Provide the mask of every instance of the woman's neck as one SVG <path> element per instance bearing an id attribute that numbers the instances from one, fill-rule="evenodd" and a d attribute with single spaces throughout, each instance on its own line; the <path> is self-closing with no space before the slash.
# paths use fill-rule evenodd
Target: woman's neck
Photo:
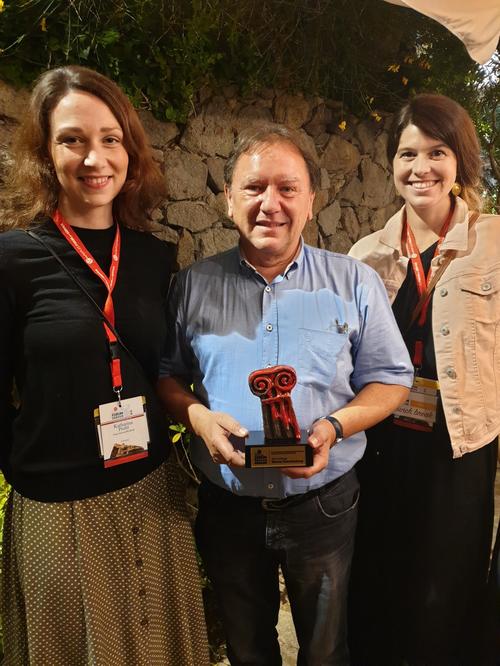
<path id="1" fill-rule="evenodd" d="M 438 240 L 443 226 L 450 212 L 452 204 L 450 198 L 443 202 L 447 205 L 437 206 L 418 212 L 408 204 L 406 204 L 406 219 L 414 235 L 417 246 L 420 252 L 424 251 Z"/>
<path id="2" fill-rule="evenodd" d="M 80 228 L 95 229 L 105 229 L 111 227 L 113 224 L 112 206 L 93 207 L 85 210 L 76 209 L 63 200 L 59 199 L 58 208 L 65 221 L 72 226 Z"/>

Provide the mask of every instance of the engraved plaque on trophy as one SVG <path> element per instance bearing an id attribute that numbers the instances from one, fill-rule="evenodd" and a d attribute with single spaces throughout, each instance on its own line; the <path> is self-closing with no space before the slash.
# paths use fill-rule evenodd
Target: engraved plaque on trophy
<path id="1" fill-rule="evenodd" d="M 295 370 L 290 366 L 279 365 L 255 371 L 250 374 L 248 380 L 250 389 L 261 401 L 263 421 L 263 431 L 251 431 L 245 445 L 245 466 L 251 468 L 286 467 L 303 467 L 312 465 L 312 449 L 307 443 L 307 432 L 300 429 L 292 404 L 291 392 L 297 381 Z"/>

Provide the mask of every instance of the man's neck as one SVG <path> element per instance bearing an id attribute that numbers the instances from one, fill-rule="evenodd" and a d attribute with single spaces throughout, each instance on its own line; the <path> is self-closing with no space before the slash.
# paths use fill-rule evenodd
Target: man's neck
<path id="1" fill-rule="evenodd" d="M 258 272 L 269 284 L 278 276 L 284 274 L 287 268 L 299 254 L 301 247 L 300 243 L 295 251 L 285 258 L 271 255 L 267 256 L 263 253 L 258 251 L 254 253 L 248 251 L 240 244 L 240 251 L 242 258 Z"/>

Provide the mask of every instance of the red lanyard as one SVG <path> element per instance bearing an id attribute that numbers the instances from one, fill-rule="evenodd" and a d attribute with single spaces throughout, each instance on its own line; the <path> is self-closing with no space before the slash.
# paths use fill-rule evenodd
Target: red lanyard
<path id="1" fill-rule="evenodd" d="M 60 232 L 87 265 L 104 284 L 108 293 L 103 310 L 110 323 L 114 326 L 115 322 L 115 315 L 112 294 L 115 286 L 119 268 L 121 245 L 121 239 L 119 227 L 117 224 L 112 250 L 112 257 L 109 276 L 106 275 L 94 258 L 57 209 L 53 217 L 53 220 Z M 121 364 L 119 354 L 119 347 L 116 336 L 103 321 L 110 352 L 110 366 L 113 389 L 119 400 L 122 389 Z"/>
<path id="2" fill-rule="evenodd" d="M 419 299 L 424 294 L 431 280 L 432 274 L 432 261 L 426 277 L 424 271 L 420 253 L 417 246 L 413 232 L 410 226 L 407 222 L 405 209 L 404 218 L 403 237 L 405 241 L 407 250 L 415 278 Z M 433 258 L 437 256 L 441 245 L 448 230 L 455 209 L 451 207 L 448 215 L 440 231 L 440 232 Z M 423 340 L 416 340 L 413 358 L 413 363 L 416 368 L 421 368 L 423 360 Z M 419 316 L 417 322 L 420 327 L 424 326 L 427 316 L 430 299 L 430 293 L 422 308 Z"/>

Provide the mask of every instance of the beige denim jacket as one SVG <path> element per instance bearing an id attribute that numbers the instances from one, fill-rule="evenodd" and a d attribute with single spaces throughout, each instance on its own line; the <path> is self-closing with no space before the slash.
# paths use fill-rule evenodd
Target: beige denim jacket
<path id="1" fill-rule="evenodd" d="M 457 197 L 457 203 L 448 233 L 431 265 L 434 272 L 448 251 L 456 251 L 456 255 L 436 285 L 432 308 L 432 324 L 437 368 L 443 406 L 453 450 L 453 457 L 458 457 L 486 445 L 500 433 L 500 216 L 482 215 L 470 230 L 468 224 L 469 212 L 465 202 Z M 383 229 L 361 239 L 352 248 L 349 254 L 373 267 L 384 282 L 392 303 L 407 273 L 408 258 L 402 255 L 401 243 L 403 223 L 403 208 L 387 222 Z"/>

